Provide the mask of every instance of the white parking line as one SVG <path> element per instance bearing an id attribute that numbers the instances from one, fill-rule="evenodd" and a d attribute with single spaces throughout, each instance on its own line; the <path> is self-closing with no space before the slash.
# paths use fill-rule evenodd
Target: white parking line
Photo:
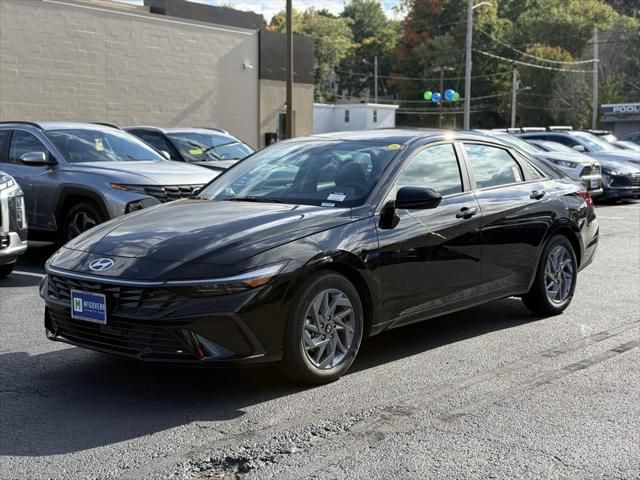
<path id="1" fill-rule="evenodd" d="M 45 275 L 43 274 L 35 273 L 31 272 L 19 271 L 16 270 L 12 272 L 13 274 L 29 276 L 39 278 L 44 278 Z"/>

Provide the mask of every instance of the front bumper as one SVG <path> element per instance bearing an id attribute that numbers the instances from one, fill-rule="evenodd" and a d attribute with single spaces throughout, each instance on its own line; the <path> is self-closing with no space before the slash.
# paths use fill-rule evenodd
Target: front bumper
<path id="1" fill-rule="evenodd" d="M 169 289 L 121 285 L 107 285 L 49 274 L 42 282 L 40 292 L 46 303 L 44 324 L 49 340 L 59 341 L 93 350 L 145 361 L 204 365 L 259 364 L 277 361 L 282 358 L 282 333 L 284 329 L 284 314 L 274 315 L 274 310 L 286 288 L 276 284 L 236 294 L 213 297 L 197 298 L 178 297 Z M 71 289 L 101 293 L 106 296 L 108 317 L 106 325 L 71 318 L 69 293 Z"/>
<path id="2" fill-rule="evenodd" d="M 580 180 L 587 189 L 589 193 L 592 197 L 596 197 L 602 195 L 603 189 L 602 177 L 598 174 L 599 175 L 592 175 L 584 176 L 580 177 Z"/>
<path id="3" fill-rule="evenodd" d="M 603 175 L 603 198 L 618 199 L 631 198 L 636 196 L 640 196 L 640 173 L 635 174 L 614 176 Z"/>
<path id="4" fill-rule="evenodd" d="M 27 250 L 27 240 L 22 240 L 19 234 L 15 232 L 4 233 L 0 231 L 0 265 L 8 264 L 13 262 Z"/>

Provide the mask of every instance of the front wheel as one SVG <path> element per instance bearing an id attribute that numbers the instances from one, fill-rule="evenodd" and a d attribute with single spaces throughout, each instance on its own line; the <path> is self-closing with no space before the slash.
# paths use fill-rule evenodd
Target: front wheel
<path id="1" fill-rule="evenodd" d="M 571 302 L 575 289 L 577 277 L 577 264 L 576 257 L 573 247 L 567 238 L 561 235 L 556 235 L 549 240 L 541 256 L 534 282 L 530 290 L 522 299 L 526 307 L 534 313 L 542 315 L 556 315 L 565 310 Z"/>
<path id="2" fill-rule="evenodd" d="M 81 202 L 75 205 L 65 214 L 63 222 L 62 241 L 65 243 L 80 235 L 82 233 L 102 223 L 104 220 L 97 206 L 92 202 Z"/>
<path id="3" fill-rule="evenodd" d="M 295 297 L 285 333 L 284 343 L 285 355 L 279 366 L 282 373 L 290 378 L 304 383 L 315 384 L 327 383 L 335 380 L 347 372 L 354 360 L 362 342 L 364 320 L 362 304 L 356 288 L 344 276 L 334 273 L 323 272 L 315 275 L 302 285 Z"/>

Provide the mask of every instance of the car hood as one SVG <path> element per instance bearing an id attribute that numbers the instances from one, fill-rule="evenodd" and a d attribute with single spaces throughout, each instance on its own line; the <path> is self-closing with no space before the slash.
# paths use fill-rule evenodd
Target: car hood
<path id="1" fill-rule="evenodd" d="M 92 162 L 69 164 L 64 167 L 67 171 L 100 175 L 110 178 L 119 183 L 146 185 L 199 185 L 207 183 L 217 176 L 219 172 L 194 165 L 190 165 L 185 163 L 165 160 L 155 161 Z"/>
<path id="2" fill-rule="evenodd" d="M 578 152 L 574 153 L 566 152 L 541 152 L 534 155 L 546 159 L 555 160 L 559 160 L 568 161 L 580 164 L 586 164 L 590 165 L 594 163 L 597 163 L 597 159 L 592 158 Z"/>
<path id="3" fill-rule="evenodd" d="M 188 262 L 215 264 L 235 264 L 254 255 L 314 233 L 351 222 L 351 209 L 298 205 L 189 199 L 160 205 L 118 218 L 95 228 L 67 244 L 66 248 L 103 256 L 142 259 L 168 262 L 176 264 Z"/>
<path id="4" fill-rule="evenodd" d="M 640 155 L 638 152 L 628 151 L 621 151 L 619 152 L 591 152 L 589 155 L 597 159 L 602 162 L 629 162 L 638 164 L 640 161 Z"/>

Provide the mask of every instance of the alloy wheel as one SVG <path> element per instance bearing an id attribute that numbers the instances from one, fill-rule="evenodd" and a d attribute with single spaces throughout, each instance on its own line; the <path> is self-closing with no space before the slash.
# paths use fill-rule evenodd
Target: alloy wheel
<path id="1" fill-rule="evenodd" d="M 67 225 L 67 240 L 70 240 L 78 236 L 82 233 L 98 225 L 99 221 L 95 218 L 88 212 L 84 210 L 78 210 L 73 216 Z"/>
<path id="2" fill-rule="evenodd" d="M 355 324 L 356 320 L 353 305 L 345 293 L 337 289 L 325 289 L 315 296 L 308 308 L 304 318 L 302 346 L 306 356 L 312 365 L 320 369 L 326 370 L 334 368 L 344 362 L 352 348 L 355 334 Z"/>
<path id="3" fill-rule="evenodd" d="M 545 266 L 545 286 L 547 297 L 552 303 L 559 304 L 565 302 L 571 293 L 575 275 L 572 259 L 570 253 L 564 245 L 556 245 L 549 253 Z"/>

